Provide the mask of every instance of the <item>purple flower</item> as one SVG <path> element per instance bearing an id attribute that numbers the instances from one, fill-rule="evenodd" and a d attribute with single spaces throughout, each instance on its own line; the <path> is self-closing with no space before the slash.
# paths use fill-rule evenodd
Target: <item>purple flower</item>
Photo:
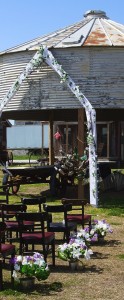
<path id="1" fill-rule="evenodd" d="M 101 221 L 105 224 L 107 222 L 104 220 Z"/>
<path id="2" fill-rule="evenodd" d="M 84 231 L 89 233 L 89 227 L 87 227 L 83 230 L 86 230 Z"/>
<path id="3" fill-rule="evenodd" d="M 69 242 L 69 244 L 73 244 L 75 242 L 75 238 L 71 238 Z"/>

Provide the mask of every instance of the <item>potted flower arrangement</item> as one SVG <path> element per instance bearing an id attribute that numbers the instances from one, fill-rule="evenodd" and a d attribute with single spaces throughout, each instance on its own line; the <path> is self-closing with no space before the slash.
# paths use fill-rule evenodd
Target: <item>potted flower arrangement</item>
<path id="1" fill-rule="evenodd" d="M 107 221 L 104 220 L 94 220 L 92 224 L 92 227 L 90 231 L 90 235 L 93 240 L 95 236 L 97 239 L 98 237 L 98 240 L 105 237 L 107 233 L 112 233 L 112 229 L 111 229 L 109 224 L 105 222 Z"/>
<path id="2" fill-rule="evenodd" d="M 78 231 L 77 231 L 76 235 L 76 239 L 81 240 L 83 240 L 85 243 L 88 249 L 90 246 L 91 238 L 89 233 L 89 229 L 87 226 L 85 229 L 81 229 Z"/>
<path id="3" fill-rule="evenodd" d="M 80 239 L 75 238 L 71 238 L 69 242 L 70 243 L 65 243 L 61 245 L 58 246 L 58 257 L 63 260 L 68 261 L 71 266 L 74 262 L 76 266 L 75 266 L 76 268 L 78 262 L 81 257 L 83 257 L 87 259 L 90 259 L 90 255 L 93 253 L 91 249 L 88 249 L 84 241 Z"/>
<path id="4" fill-rule="evenodd" d="M 15 257 L 10 261 L 14 268 L 13 272 L 13 276 L 16 281 L 21 282 L 22 282 L 24 278 L 25 286 L 26 288 L 30 288 L 30 287 L 34 281 L 35 278 L 40 281 L 41 280 L 46 280 L 48 277 L 50 273 L 48 266 L 43 257 L 40 253 L 36 252 L 34 252 L 33 255 L 29 255 L 25 256 L 19 255 Z M 25 279 L 31 279 L 30 283 L 25 283 L 28 281 Z"/>

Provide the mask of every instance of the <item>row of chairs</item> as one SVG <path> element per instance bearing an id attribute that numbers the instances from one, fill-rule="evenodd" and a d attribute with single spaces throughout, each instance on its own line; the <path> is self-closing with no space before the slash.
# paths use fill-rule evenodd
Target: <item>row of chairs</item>
<path id="1" fill-rule="evenodd" d="M 39 246 L 38 252 L 40 252 L 42 245 L 42 252 L 46 261 L 47 261 L 47 257 L 50 252 L 52 253 L 52 263 L 55 267 L 55 245 L 56 241 L 55 236 L 55 232 L 63 232 L 64 236 L 64 241 L 69 241 L 70 233 L 77 230 L 77 224 L 79 224 L 84 228 L 85 224 L 91 225 L 91 215 L 84 215 L 84 208 L 85 202 L 81 200 L 73 199 L 62 199 L 61 204 L 59 205 L 46 205 L 46 197 L 40 197 L 38 198 L 23 198 L 21 204 L 1 204 L 0 207 L 2 222 L 1 224 L 5 224 L 6 228 L 6 235 L 4 235 L 4 245 L 6 245 L 6 242 L 9 241 L 9 247 L 13 249 L 12 255 L 14 255 L 15 247 L 11 243 L 15 241 L 19 241 L 19 246 L 20 254 L 24 254 L 25 252 L 34 251 L 36 246 Z M 63 212 L 63 220 L 54 221 L 53 216 L 57 212 L 57 216 Z M 30 212 L 29 206 L 35 205 L 38 204 L 38 212 Z M 79 211 L 79 206 L 80 204 L 81 213 L 76 212 L 75 214 L 72 214 L 72 208 Z M 13 241 L 13 233 L 17 234 L 16 235 L 16 239 Z M 13 220 L 13 216 L 15 218 L 16 215 L 16 219 Z M 2 255 L 4 254 L 0 251 Z"/>
<path id="2" fill-rule="evenodd" d="M 84 225 L 88 223 L 90 227 L 91 225 L 91 216 L 89 215 L 85 215 L 84 212 L 84 206 L 86 202 L 87 201 L 75 199 L 71 199 L 63 198 L 62 200 L 62 204 L 72 204 L 72 209 L 75 210 L 75 214 L 67 216 L 68 221 L 74 221 L 81 225 L 84 229 Z M 27 206 L 34 206 L 38 205 L 38 211 L 41 212 L 42 210 L 42 204 L 45 203 L 46 203 L 46 197 L 39 197 L 37 198 L 23 198 L 21 199 L 22 203 L 26 205 Z M 9 202 L 9 187 L 7 186 L 0 186 L 0 196 L 2 195 L 2 199 L 0 198 L 0 203 L 4 203 L 8 204 Z M 54 213 L 56 209 L 56 206 L 51 208 L 50 206 L 46 209 L 51 213 Z M 81 212 L 77 214 L 76 210 L 77 210 Z M 50 210 L 51 209 L 51 212 Z M 57 212 L 58 214 L 58 211 Z"/>

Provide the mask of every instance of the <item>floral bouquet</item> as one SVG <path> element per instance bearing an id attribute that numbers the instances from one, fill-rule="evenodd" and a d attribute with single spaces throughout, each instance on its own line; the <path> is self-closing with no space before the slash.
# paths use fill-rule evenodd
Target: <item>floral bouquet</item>
<path id="1" fill-rule="evenodd" d="M 10 263 L 14 265 L 14 267 L 13 276 L 15 280 L 18 280 L 18 273 L 21 274 L 21 277 L 34 277 L 38 279 L 39 280 L 43 280 L 47 279 L 50 273 L 47 263 L 44 260 L 43 256 L 39 253 L 38 254 L 37 252 L 32 255 L 22 256 L 20 255 L 15 257 L 10 260 Z"/>
<path id="2" fill-rule="evenodd" d="M 89 232 L 89 228 L 88 227 L 84 229 L 79 229 L 81 230 L 77 231 L 76 235 L 76 239 L 81 240 L 83 240 L 88 248 L 90 247 L 91 238 Z"/>
<path id="3" fill-rule="evenodd" d="M 103 237 L 106 236 L 107 233 L 112 233 L 112 229 L 111 229 L 109 224 L 105 222 L 107 221 L 103 220 L 94 220 L 93 225 L 92 223 L 92 227 L 90 233 L 91 238 L 95 236 L 95 234 L 98 238 L 99 236 Z"/>
<path id="4" fill-rule="evenodd" d="M 58 250 L 58 257 L 63 260 L 68 261 L 74 262 L 75 261 L 79 260 L 80 257 L 86 257 L 84 258 L 89 259 L 91 254 L 93 253 L 91 249 L 88 249 L 85 243 L 85 241 L 73 238 L 72 238 L 69 243 L 64 243 L 63 245 L 59 245 Z"/>

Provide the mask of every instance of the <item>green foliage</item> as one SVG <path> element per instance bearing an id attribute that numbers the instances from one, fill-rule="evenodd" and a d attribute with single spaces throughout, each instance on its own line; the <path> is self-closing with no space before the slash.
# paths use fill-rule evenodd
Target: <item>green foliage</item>
<path id="1" fill-rule="evenodd" d="M 118 258 L 123 260 L 124 258 L 124 254 L 120 254 L 117 256 Z"/>

